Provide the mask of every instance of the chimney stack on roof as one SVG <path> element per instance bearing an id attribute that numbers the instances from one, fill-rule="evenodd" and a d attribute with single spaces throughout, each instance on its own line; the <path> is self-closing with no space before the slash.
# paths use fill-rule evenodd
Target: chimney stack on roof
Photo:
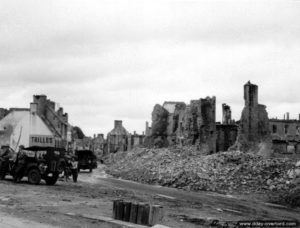
<path id="1" fill-rule="evenodd" d="M 33 116 L 34 115 L 37 113 L 37 105 L 39 104 L 35 103 L 30 103 L 30 112 Z"/>
<path id="2" fill-rule="evenodd" d="M 114 125 L 115 128 L 122 127 L 122 120 L 115 120 L 115 127 Z"/>

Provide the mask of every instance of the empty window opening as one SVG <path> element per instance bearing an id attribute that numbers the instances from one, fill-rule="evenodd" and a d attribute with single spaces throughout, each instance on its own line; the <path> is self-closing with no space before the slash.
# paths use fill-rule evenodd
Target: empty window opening
<path id="1" fill-rule="evenodd" d="M 287 134 L 288 132 L 288 125 L 285 125 L 284 128 L 284 133 Z"/>
<path id="2" fill-rule="evenodd" d="M 272 131 L 273 133 L 277 133 L 277 126 L 275 125 L 272 126 Z"/>

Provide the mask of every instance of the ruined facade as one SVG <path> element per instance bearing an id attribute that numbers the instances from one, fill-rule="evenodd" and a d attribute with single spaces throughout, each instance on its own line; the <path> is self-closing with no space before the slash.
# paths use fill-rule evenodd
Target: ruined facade
<path id="1" fill-rule="evenodd" d="M 275 153 L 288 154 L 299 154 L 300 156 L 300 115 L 298 120 L 296 119 L 290 119 L 289 117 L 289 113 L 286 113 L 283 119 L 279 119 L 275 118 L 269 120 L 270 126 L 270 130 L 273 144 L 272 147 Z"/>
<path id="2" fill-rule="evenodd" d="M 96 136 L 95 134 L 92 140 L 92 149 L 96 155 L 100 156 L 105 155 L 106 144 L 106 140 L 104 138 L 104 134 L 97 134 Z"/>
<path id="3" fill-rule="evenodd" d="M 231 110 L 230 106 L 224 103 L 223 105 L 222 103 L 222 124 L 231 124 L 232 120 L 231 117 L 232 119 L 231 114 Z"/>
<path id="4" fill-rule="evenodd" d="M 227 151 L 236 141 L 238 133 L 238 126 L 235 122 L 235 121 L 231 119 L 231 109 L 229 105 L 223 104 L 222 105 L 222 123 L 217 123 L 216 126 L 217 133 L 216 150 L 219 151 Z"/>
<path id="5" fill-rule="evenodd" d="M 128 146 L 128 150 L 129 150 L 136 147 L 142 146 L 144 144 L 145 134 L 137 134 L 134 130 L 134 133 L 129 136 Z"/>
<path id="6" fill-rule="evenodd" d="M 215 107 L 216 97 L 208 97 L 204 99 L 192 100 L 188 106 L 183 102 L 166 102 L 162 105 L 155 105 L 152 115 L 152 129 L 151 136 L 145 139 L 146 143 L 152 140 L 152 143 L 157 146 L 165 146 L 177 144 L 186 145 L 197 145 L 199 149 L 210 153 L 216 152 L 216 130 Z"/>
<path id="7" fill-rule="evenodd" d="M 167 136 L 167 129 L 168 125 L 169 113 L 164 107 L 158 104 L 156 104 L 152 112 L 152 117 L 151 134 L 146 137 L 144 141 L 145 146 L 152 146 L 165 147 L 169 145 L 168 143 Z"/>
<path id="8" fill-rule="evenodd" d="M 250 81 L 244 85 L 244 95 L 245 105 L 242 114 L 240 122 L 240 135 L 245 141 L 250 142 L 259 142 L 263 141 L 268 138 L 270 134 L 269 127 L 269 123 L 268 114 L 266 110 L 266 106 L 258 103 L 258 86 L 250 83 Z"/>
<path id="9" fill-rule="evenodd" d="M 108 153 L 115 153 L 119 151 L 127 151 L 128 149 L 128 142 L 130 135 L 126 129 L 124 128 L 121 120 L 115 120 L 114 127 L 114 129 L 108 133 L 107 138 L 107 145 Z"/>
<path id="10" fill-rule="evenodd" d="M 152 133 L 152 129 L 149 125 L 149 123 L 147 120 L 145 130 L 145 135 L 146 137 L 151 135 Z"/>

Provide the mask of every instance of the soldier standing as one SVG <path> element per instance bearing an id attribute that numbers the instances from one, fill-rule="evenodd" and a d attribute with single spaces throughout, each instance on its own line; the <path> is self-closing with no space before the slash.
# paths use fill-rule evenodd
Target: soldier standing
<path id="1" fill-rule="evenodd" d="M 78 161 L 76 161 L 74 157 L 72 157 L 71 162 L 71 170 L 72 174 L 73 182 L 77 182 L 78 172 Z"/>
<path id="2" fill-rule="evenodd" d="M 26 164 L 26 159 L 27 155 L 25 154 L 24 149 L 23 151 L 24 146 L 20 146 L 19 149 L 19 151 L 17 155 L 16 163 L 16 167 L 15 171 L 14 180 L 16 182 L 20 182 L 20 181 L 24 175 L 25 168 Z"/>

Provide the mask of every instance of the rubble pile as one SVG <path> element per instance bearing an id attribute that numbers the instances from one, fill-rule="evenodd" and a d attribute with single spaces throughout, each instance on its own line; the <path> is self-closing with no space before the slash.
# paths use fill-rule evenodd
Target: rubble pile
<path id="1" fill-rule="evenodd" d="M 125 179 L 151 184 L 159 184 L 159 185 L 185 189 L 194 191 L 203 190 L 215 191 L 225 193 L 231 193 L 236 192 L 243 193 L 287 190 L 295 187 L 295 175 L 291 178 L 291 171 L 295 166 L 295 161 L 285 158 L 277 158 L 265 159 L 258 155 L 236 151 L 223 152 L 210 155 L 206 155 L 202 154 L 193 147 L 185 147 L 183 148 L 169 148 L 153 149 L 139 148 L 132 151 L 113 154 L 107 159 L 108 164 L 107 171 L 111 175 Z"/>

